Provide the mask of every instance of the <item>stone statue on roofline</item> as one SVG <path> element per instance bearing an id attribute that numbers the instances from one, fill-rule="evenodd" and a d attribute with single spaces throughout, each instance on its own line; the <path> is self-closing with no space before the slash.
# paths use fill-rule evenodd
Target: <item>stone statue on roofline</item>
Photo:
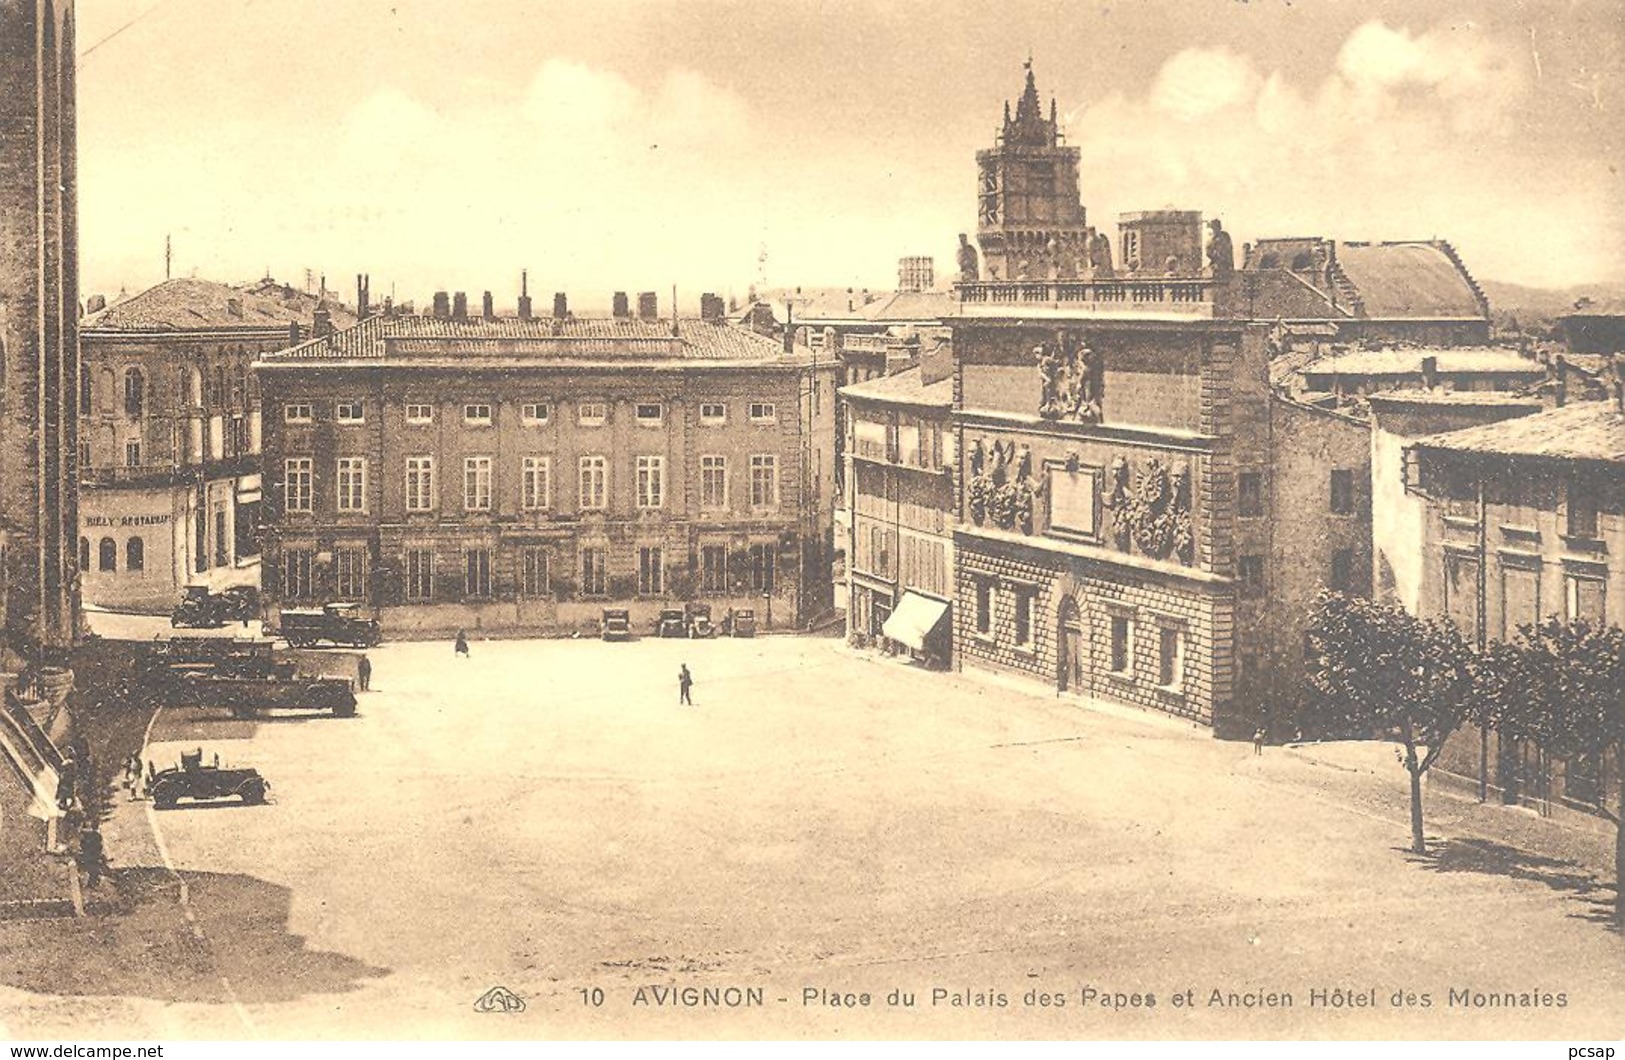
<path id="1" fill-rule="evenodd" d="M 1206 254 L 1211 270 L 1212 278 L 1216 280 L 1228 280 L 1234 275 L 1234 253 L 1230 235 L 1222 229 L 1222 224 L 1218 218 L 1212 218 L 1208 223 L 1210 233 Z"/>
<path id="2" fill-rule="evenodd" d="M 1096 232 L 1091 239 L 1089 249 L 1089 266 L 1096 278 L 1110 278 L 1114 276 L 1110 238 L 1104 233 Z"/>
<path id="3" fill-rule="evenodd" d="M 968 283 L 980 280 L 979 260 L 977 249 L 969 241 L 967 233 L 959 233 L 960 244 L 957 254 L 957 260 L 960 281 Z"/>

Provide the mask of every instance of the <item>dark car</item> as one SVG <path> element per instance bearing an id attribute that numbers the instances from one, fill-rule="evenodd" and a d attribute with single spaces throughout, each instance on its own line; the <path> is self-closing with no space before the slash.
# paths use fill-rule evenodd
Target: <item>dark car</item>
<path id="1" fill-rule="evenodd" d="M 274 645 L 267 641 L 248 641 L 217 637 L 195 637 L 177 636 L 165 641 L 137 645 L 136 671 L 147 682 L 168 680 L 186 674 L 207 674 L 243 677 L 292 677 L 295 672 L 295 663 L 277 656 Z"/>
<path id="2" fill-rule="evenodd" d="M 350 681 L 339 678 L 319 678 L 284 676 L 239 676 L 210 672 L 183 671 L 169 676 L 160 692 L 168 703 L 176 706 L 223 707 L 239 718 L 252 718 L 273 710 L 290 710 L 329 713 L 340 718 L 354 717 L 358 704 Z"/>
<path id="3" fill-rule="evenodd" d="M 219 628 L 228 621 L 226 601 L 220 596 L 212 593 L 206 586 L 189 585 L 185 587 L 184 594 L 171 616 L 172 627 L 203 628 Z"/>
<path id="4" fill-rule="evenodd" d="M 158 809 L 172 809 L 183 799 L 207 802 L 236 797 L 245 805 L 264 803 L 268 784 L 254 768 L 222 768 L 216 754 L 212 764 L 205 766 L 201 749 L 193 752 L 183 752 L 179 766 L 153 772 L 148 778 L 146 789 Z"/>
<path id="5" fill-rule="evenodd" d="M 680 608 L 663 608 L 659 613 L 654 626 L 656 636 L 666 638 L 679 638 L 687 635 L 687 624 L 684 610 Z"/>
<path id="6" fill-rule="evenodd" d="M 605 608 L 602 613 L 601 624 L 601 631 L 602 639 L 606 641 L 625 641 L 631 639 L 631 626 L 629 610 L 623 609 Z"/>
<path id="7" fill-rule="evenodd" d="M 227 620 L 246 622 L 256 618 L 259 613 L 259 590 L 252 586 L 234 586 L 224 589 L 219 595 Z"/>
<path id="8" fill-rule="evenodd" d="M 692 639 L 715 637 L 717 630 L 712 621 L 712 613 L 710 605 L 702 603 L 691 602 L 685 606 L 685 612 L 687 623 L 687 635 Z"/>
<path id="9" fill-rule="evenodd" d="M 381 638 L 378 620 L 364 616 L 360 603 L 329 603 L 318 609 L 294 609 L 282 610 L 280 618 L 280 633 L 292 647 L 312 647 L 323 641 L 362 648 L 375 647 Z"/>
<path id="10" fill-rule="evenodd" d="M 754 610 L 749 608 L 732 609 L 727 617 L 726 635 L 733 637 L 755 637 L 757 630 L 757 624 Z"/>

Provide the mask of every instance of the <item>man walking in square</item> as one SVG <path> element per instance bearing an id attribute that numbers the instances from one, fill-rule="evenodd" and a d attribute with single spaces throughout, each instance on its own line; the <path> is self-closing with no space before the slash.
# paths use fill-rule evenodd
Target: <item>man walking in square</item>
<path id="1" fill-rule="evenodd" d="M 680 705 L 692 705 L 690 690 L 693 683 L 693 678 L 686 664 L 680 664 L 678 679 L 680 698 Z"/>
<path id="2" fill-rule="evenodd" d="M 359 690 L 364 692 L 370 690 L 370 681 L 372 670 L 369 658 L 363 653 L 357 662 L 357 674 Z"/>

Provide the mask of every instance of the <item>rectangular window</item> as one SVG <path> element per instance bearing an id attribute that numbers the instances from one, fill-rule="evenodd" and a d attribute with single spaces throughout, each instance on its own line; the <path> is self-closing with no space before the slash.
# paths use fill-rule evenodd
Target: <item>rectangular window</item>
<path id="1" fill-rule="evenodd" d="M 335 551 L 335 587 L 337 594 L 342 600 L 365 601 L 367 590 L 366 582 L 369 553 L 363 549 L 343 549 Z"/>
<path id="2" fill-rule="evenodd" d="M 1241 556 L 1238 563 L 1238 570 L 1241 592 L 1243 596 L 1255 597 L 1264 594 L 1264 564 L 1262 555 Z"/>
<path id="3" fill-rule="evenodd" d="M 488 426 L 492 424 L 492 407 L 488 404 L 465 404 L 463 408 L 463 418 L 465 425 L 476 426 Z"/>
<path id="4" fill-rule="evenodd" d="M 1567 490 L 1566 517 L 1566 536 L 1571 538 L 1594 539 L 1598 536 L 1598 511 L 1594 495 L 1580 481 L 1570 480 Z"/>
<path id="5" fill-rule="evenodd" d="M 778 491 L 777 460 L 775 455 L 767 454 L 757 454 L 750 457 L 751 481 L 751 507 L 762 508 L 773 507 L 778 504 Z"/>
<path id="6" fill-rule="evenodd" d="M 663 506 L 664 492 L 664 458 L 660 456 L 638 456 L 636 460 L 636 476 L 637 506 L 641 509 L 655 509 Z"/>
<path id="7" fill-rule="evenodd" d="M 141 463 L 141 443 L 137 440 L 128 440 L 125 446 L 125 465 L 128 467 L 138 467 Z"/>
<path id="8" fill-rule="evenodd" d="M 1354 471 L 1346 469 L 1333 469 L 1330 473 L 1330 509 L 1332 513 L 1343 515 L 1353 514 L 1355 509 L 1354 486 Z"/>
<path id="9" fill-rule="evenodd" d="M 581 581 L 581 595 L 591 597 L 601 597 L 607 595 L 607 550 L 600 547 L 584 547 L 581 551 L 582 576 Z"/>
<path id="10" fill-rule="evenodd" d="M 227 528 L 227 512 L 224 504 L 214 505 L 213 514 L 213 562 L 215 566 L 226 566 L 230 562 L 228 533 Z"/>
<path id="11" fill-rule="evenodd" d="M 291 512 L 313 512 L 313 459 L 306 457 L 285 459 L 284 488 L 285 510 Z"/>
<path id="12" fill-rule="evenodd" d="M 993 587 L 991 581 L 985 578 L 975 580 L 975 632 L 983 637 L 991 635 L 992 624 Z"/>
<path id="13" fill-rule="evenodd" d="M 434 408 L 432 404 L 408 404 L 405 408 L 405 415 L 406 423 L 410 425 L 423 425 L 432 424 Z"/>
<path id="14" fill-rule="evenodd" d="M 340 424 L 359 424 L 364 422 L 364 407 L 361 401 L 341 401 L 336 403 L 335 410 L 335 419 Z"/>
<path id="15" fill-rule="evenodd" d="M 546 596 L 550 590 L 549 567 L 549 554 L 546 548 L 538 546 L 528 546 L 523 549 L 521 557 L 521 592 L 525 597 L 538 598 Z"/>
<path id="16" fill-rule="evenodd" d="M 1019 647 L 1031 647 L 1033 638 L 1032 624 L 1035 598 L 1035 592 L 1029 588 L 1017 588 L 1014 594 L 1014 634 L 1015 644 Z"/>
<path id="17" fill-rule="evenodd" d="M 545 403 L 529 403 L 522 406 L 521 420 L 524 425 L 531 426 L 546 424 L 550 416 L 550 406 Z"/>
<path id="18" fill-rule="evenodd" d="M 465 596 L 484 598 L 491 596 L 491 553 L 489 549 L 468 549 L 465 554 Z"/>
<path id="19" fill-rule="evenodd" d="M 770 424 L 776 422 L 776 407 L 774 403 L 766 402 L 754 402 L 749 404 L 749 417 L 752 423 L 763 424 Z"/>
<path id="20" fill-rule="evenodd" d="M 284 409 L 284 423 L 311 423 L 313 419 L 313 408 L 309 403 L 287 404 Z"/>
<path id="21" fill-rule="evenodd" d="M 1504 565 L 1504 560 L 1501 567 L 1502 585 L 1502 608 L 1500 638 L 1505 641 L 1512 640 L 1517 634 L 1520 626 L 1538 624 L 1541 618 L 1539 602 L 1539 569 Z"/>
<path id="22" fill-rule="evenodd" d="M 651 403 L 640 403 L 635 406 L 635 414 L 636 422 L 642 426 L 659 426 L 663 419 L 663 406 L 657 402 Z"/>
<path id="23" fill-rule="evenodd" d="M 1111 673 L 1121 676 L 1127 676 L 1131 674 L 1133 659 L 1133 642 L 1134 624 L 1132 618 L 1125 614 L 1111 614 L 1110 619 L 1110 644 L 1109 665 Z"/>
<path id="24" fill-rule="evenodd" d="M 1569 621 L 1582 619 L 1594 626 L 1606 625 L 1606 609 L 1605 582 L 1599 578 L 1588 578 L 1569 575 L 1565 580 L 1566 616 Z"/>
<path id="25" fill-rule="evenodd" d="M 1177 625 L 1161 625 L 1159 630 L 1158 683 L 1163 689 L 1177 692 L 1182 686 L 1184 630 Z"/>
<path id="26" fill-rule="evenodd" d="M 1480 596 L 1478 582 L 1479 565 L 1474 557 L 1451 552 L 1445 554 L 1445 613 L 1455 624 L 1459 632 L 1471 641 L 1477 636 Z"/>
<path id="27" fill-rule="evenodd" d="M 492 503 L 492 495 L 491 458 L 487 456 L 465 457 L 464 508 L 468 511 L 490 511 Z"/>
<path id="28" fill-rule="evenodd" d="M 644 596 L 658 596 L 664 591 L 663 584 L 662 550 L 657 547 L 640 547 L 638 551 L 639 555 L 638 582 L 638 594 Z"/>
<path id="29" fill-rule="evenodd" d="M 406 458 L 406 511 L 432 511 L 435 507 L 434 461 L 433 456 L 417 456 Z"/>
<path id="30" fill-rule="evenodd" d="M 551 488 L 550 457 L 524 457 L 522 463 L 521 490 L 523 508 L 527 510 L 541 510 L 550 507 Z"/>
<path id="31" fill-rule="evenodd" d="M 1344 549 L 1335 551 L 1332 558 L 1329 586 L 1333 590 L 1346 593 L 1354 591 L 1353 580 L 1353 554 L 1351 550 Z"/>
<path id="32" fill-rule="evenodd" d="M 365 499 L 366 477 L 366 457 L 344 457 L 337 460 L 337 510 L 347 512 L 364 512 L 366 508 Z"/>
<path id="33" fill-rule="evenodd" d="M 607 421 L 607 407 L 605 403 L 597 402 L 584 402 L 579 405 L 578 414 L 578 425 L 586 427 L 602 426 Z"/>
<path id="34" fill-rule="evenodd" d="M 701 507 L 709 509 L 722 509 L 727 507 L 727 478 L 726 457 L 719 455 L 701 456 Z"/>
<path id="35" fill-rule="evenodd" d="M 772 593 L 775 585 L 775 554 L 773 545 L 765 544 L 754 544 L 749 546 L 748 557 L 751 590 L 758 593 Z"/>
<path id="36" fill-rule="evenodd" d="M 712 426 L 724 424 L 726 420 L 726 405 L 722 403 L 702 403 L 700 407 L 700 421 L 702 425 Z"/>
<path id="37" fill-rule="evenodd" d="M 431 600 L 433 595 L 434 552 L 429 549 L 413 549 L 406 552 L 405 561 L 406 575 L 405 590 L 406 599 L 410 602 L 425 602 Z"/>
<path id="38" fill-rule="evenodd" d="M 579 467 L 579 507 L 584 510 L 592 510 L 603 509 L 606 505 L 607 483 L 607 459 L 602 456 L 585 456 L 580 458 Z"/>
<path id="39" fill-rule="evenodd" d="M 1241 517 L 1260 517 L 1263 513 L 1262 474 L 1258 472 L 1243 472 L 1238 475 L 1237 514 Z"/>
<path id="40" fill-rule="evenodd" d="M 312 578 L 313 552 L 307 549 L 287 549 L 282 554 L 282 595 L 285 600 L 299 601 L 311 599 L 314 595 Z"/>
<path id="41" fill-rule="evenodd" d="M 702 591 L 708 593 L 723 593 L 727 591 L 726 546 L 720 545 L 703 545 L 700 550 L 702 585 Z"/>

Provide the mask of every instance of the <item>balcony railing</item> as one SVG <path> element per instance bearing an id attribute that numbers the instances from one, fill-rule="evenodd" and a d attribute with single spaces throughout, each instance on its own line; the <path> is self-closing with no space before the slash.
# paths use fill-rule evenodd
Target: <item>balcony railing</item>
<path id="1" fill-rule="evenodd" d="M 963 282 L 955 284 L 955 292 L 961 304 L 971 306 L 1045 307 L 1116 313 L 1140 311 L 1170 312 L 1201 316 L 1220 315 L 1219 304 L 1226 286 L 1209 278 L 1185 276 L 1157 278 L 1121 278 L 1090 280 L 1040 280 Z"/>

